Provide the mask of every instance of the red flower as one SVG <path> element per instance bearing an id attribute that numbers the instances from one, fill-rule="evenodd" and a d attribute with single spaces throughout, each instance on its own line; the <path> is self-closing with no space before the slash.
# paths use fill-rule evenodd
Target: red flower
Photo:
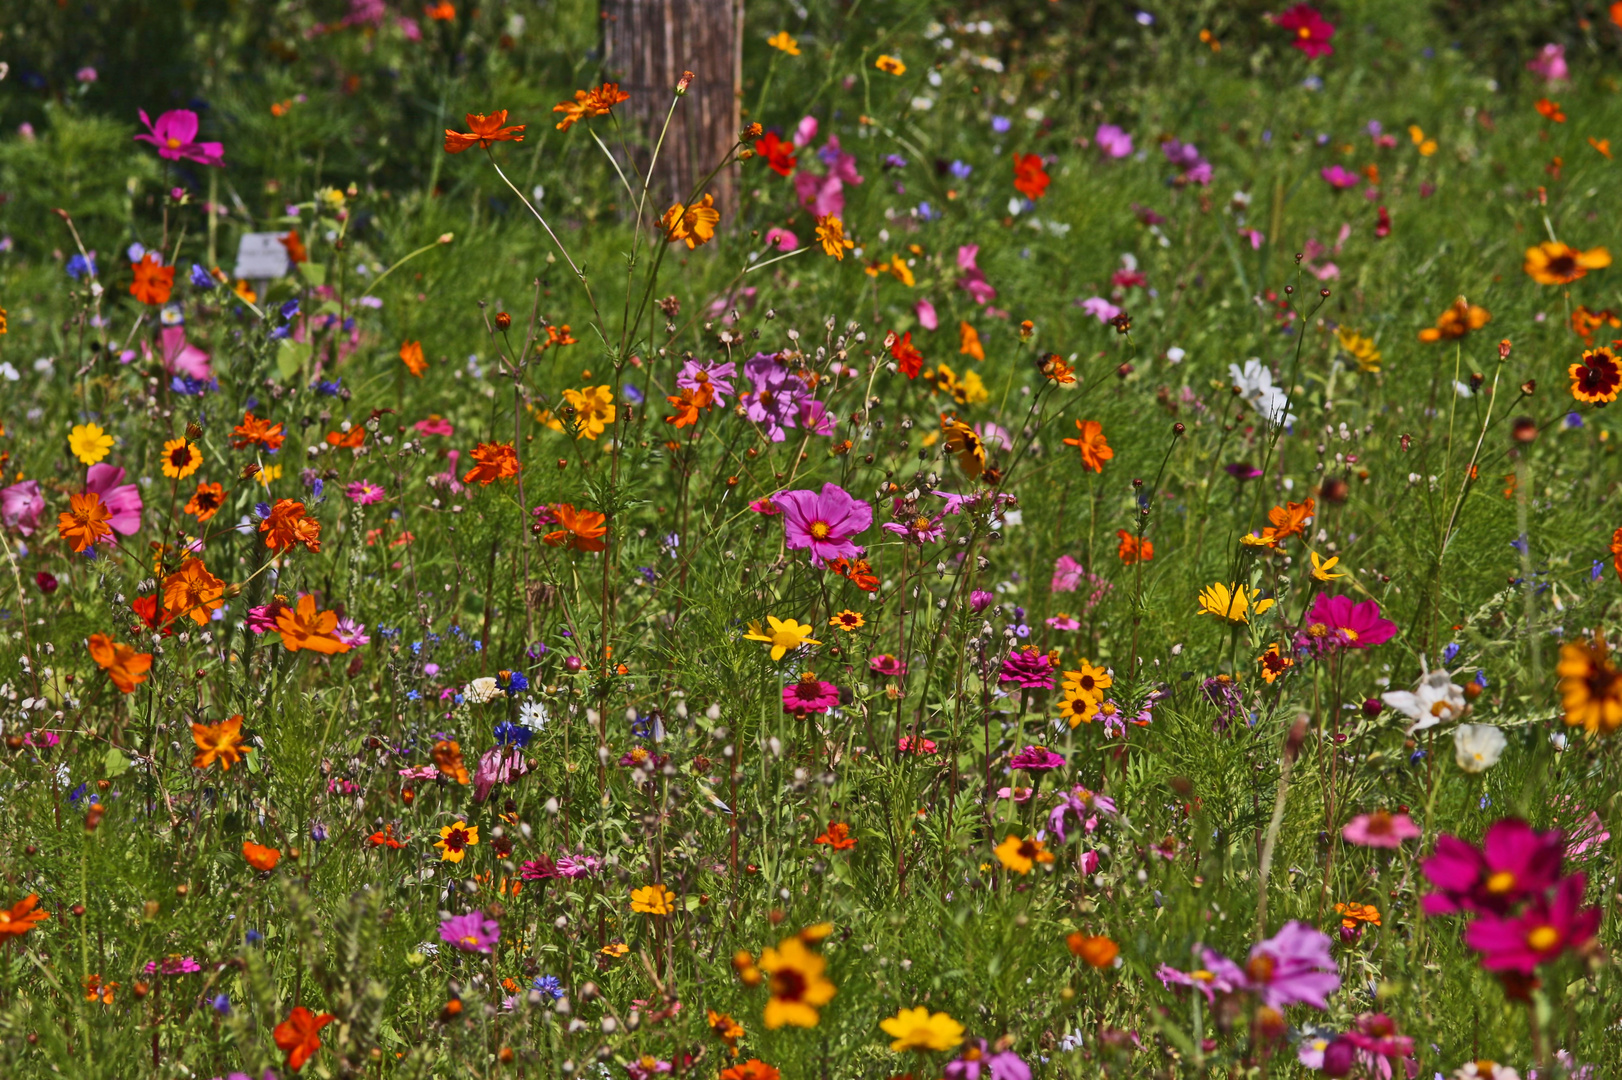
<path id="1" fill-rule="evenodd" d="M 1331 55 L 1334 50 L 1328 42 L 1335 32 L 1335 27 L 1326 21 L 1316 9 L 1305 3 L 1295 5 L 1276 18 L 1276 25 L 1294 34 L 1292 45 L 1310 58 Z"/>
<path id="2" fill-rule="evenodd" d="M 902 372 L 910 379 L 915 379 L 919 373 L 924 357 L 918 348 L 912 344 L 910 331 L 898 338 L 892 331 L 888 336 L 887 343 L 893 358 L 897 361 Z"/>
<path id="3" fill-rule="evenodd" d="M 1015 189 L 1032 200 L 1042 198 L 1050 182 L 1050 178 L 1043 166 L 1042 158 L 1036 154 L 1021 155 L 1015 152 L 1014 157 Z"/>
<path id="4" fill-rule="evenodd" d="M 856 845 L 857 839 L 850 836 L 850 828 L 847 823 L 839 822 L 830 822 L 827 831 L 814 840 L 814 844 L 830 846 L 833 850 L 840 851 L 849 850 Z"/>
<path id="5" fill-rule="evenodd" d="M 331 1013 L 323 1013 L 318 1016 L 303 1006 L 298 1006 L 292 1010 L 287 1020 L 275 1027 L 274 1037 L 277 1047 L 287 1054 L 287 1067 L 295 1072 L 299 1071 L 310 1057 L 321 1047 L 318 1031 L 336 1018 Z"/>
<path id="6" fill-rule="evenodd" d="M 796 165 L 795 148 L 792 142 L 783 141 L 775 132 L 768 132 L 761 140 L 757 140 L 754 145 L 755 151 L 763 157 L 771 169 L 785 177 L 792 175 Z"/>

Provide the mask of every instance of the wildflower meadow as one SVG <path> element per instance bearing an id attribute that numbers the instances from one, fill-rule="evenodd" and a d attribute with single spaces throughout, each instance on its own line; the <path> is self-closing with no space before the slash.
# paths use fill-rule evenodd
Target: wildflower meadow
<path id="1" fill-rule="evenodd" d="M 1621 300 L 1622 2 L 1325 0 L 1320 3 L 848 0 L 308 0 L 280 3 L 13 0 L 0 23 L 0 1076 L 244 1080 L 320 1077 L 800 1080 L 1352 1077 L 1367 1080 L 1601 1080 L 1622 1075 L 1622 668 L 1611 647 L 1622 627 Z"/>

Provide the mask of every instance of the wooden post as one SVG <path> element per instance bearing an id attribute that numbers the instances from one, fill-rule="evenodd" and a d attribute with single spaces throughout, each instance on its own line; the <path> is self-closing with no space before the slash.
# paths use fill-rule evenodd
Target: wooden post
<path id="1" fill-rule="evenodd" d="M 604 77 L 632 96 L 615 110 L 626 129 L 628 143 L 639 171 L 647 168 L 677 84 L 685 70 L 695 75 L 684 100 L 677 105 L 661 150 L 650 192 L 650 211 L 654 217 L 673 201 L 685 199 L 700 180 L 716 167 L 733 144 L 740 128 L 743 0 L 600 0 Z M 726 221 L 736 210 L 736 167 L 721 171 L 707 187 Z"/>

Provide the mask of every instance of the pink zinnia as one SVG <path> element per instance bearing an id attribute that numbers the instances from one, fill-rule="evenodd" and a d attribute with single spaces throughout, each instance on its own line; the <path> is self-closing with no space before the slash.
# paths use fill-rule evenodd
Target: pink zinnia
<path id="1" fill-rule="evenodd" d="M 897 748 L 900 753 L 929 754 L 935 753 L 938 745 L 932 740 L 925 738 L 918 740 L 916 744 L 907 735 L 898 739 Z"/>
<path id="2" fill-rule="evenodd" d="M 1364 649 L 1386 642 L 1396 634 L 1398 628 L 1394 622 L 1381 617 L 1378 601 L 1353 602 L 1348 596 L 1319 594 L 1306 618 L 1308 646 Z"/>
<path id="3" fill-rule="evenodd" d="M 1276 18 L 1275 22 L 1280 28 L 1293 32 L 1294 38 L 1291 44 L 1310 58 L 1316 58 L 1332 54 L 1334 50 L 1329 43 L 1335 32 L 1335 27 L 1326 21 L 1316 9 L 1302 2 L 1292 7 Z"/>
<path id="4" fill-rule="evenodd" d="M 1039 773 L 1061 768 L 1065 765 L 1065 758 L 1045 747 L 1032 745 L 1026 747 L 1012 758 L 1010 764 L 1012 768 L 1034 773 Z"/>
<path id="5" fill-rule="evenodd" d="M 1354 817 L 1342 830 L 1343 839 L 1350 843 L 1362 846 L 1396 849 L 1406 840 L 1418 838 L 1422 832 L 1407 814 L 1390 814 L 1382 809 L 1372 814 L 1364 814 Z"/>
<path id="6" fill-rule="evenodd" d="M 1051 689 L 1053 667 L 1049 656 L 1032 646 L 1026 646 L 1012 651 L 1002 664 L 999 682 L 1005 684 L 1014 683 L 1022 688 Z"/>
<path id="7" fill-rule="evenodd" d="M 466 952 L 492 953 L 500 937 L 499 924 L 478 909 L 466 914 L 445 919 L 440 925 L 440 939 Z"/>
<path id="8" fill-rule="evenodd" d="M 784 687 L 782 693 L 784 710 L 801 718 L 826 712 L 839 703 L 839 692 L 834 684 L 819 680 L 814 673 L 806 672 L 799 680 Z"/>
<path id="9" fill-rule="evenodd" d="M 525 861 L 520 867 L 520 877 L 525 880 L 546 880 L 561 877 L 557 865 L 549 856 L 542 854 L 537 859 Z"/>
<path id="10" fill-rule="evenodd" d="M 820 493 L 809 490 L 787 491 L 774 496 L 774 503 L 781 508 L 785 521 L 786 546 L 790 549 L 810 549 L 812 565 L 821 567 L 826 559 L 859 557 L 866 550 L 850 540 L 872 526 L 873 511 L 869 504 L 855 498 L 837 484 L 825 483 Z"/>
<path id="11" fill-rule="evenodd" d="M 1599 907 L 1582 908 L 1587 875 L 1579 873 L 1560 880 L 1552 900 L 1540 895 L 1531 899 L 1520 913 L 1514 917 L 1492 914 L 1481 914 L 1467 925 L 1464 935 L 1465 943 L 1482 954 L 1481 966 L 1488 971 L 1513 970 L 1529 976 L 1541 964 L 1554 961 L 1568 948 L 1579 949 L 1593 939 L 1603 915 Z"/>
<path id="12" fill-rule="evenodd" d="M 154 123 L 143 108 L 138 114 L 151 134 L 136 134 L 133 139 L 147 142 L 157 147 L 160 157 L 170 160 L 187 160 L 207 166 L 223 166 L 223 145 L 218 142 L 195 142 L 199 126 L 197 113 L 189 110 L 172 110 L 161 114 Z"/>
<path id="13" fill-rule="evenodd" d="M 1503 914 L 1525 897 L 1544 894 L 1559 877 L 1565 840 L 1559 830 L 1539 833 L 1522 820 L 1507 817 L 1494 823 L 1486 830 L 1480 849 L 1457 837 L 1444 834 L 1438 838 L 1434 854 L 1420 865 L 1425 876 L 1438 891 L 1422 897 L 1423 912 L 1433 916 L 1466 910 L 1482 913 Z"/>
<path id="14" fill-rule="evenodd" d="M 31 536 L 36 529 L 45 504 L 38 481 L 27 480 L 9 486 L 0 491 L 0 523 L 9 528 L 16 528 L 25 537 Z"/>
<path id="15" fill-rule="evenodd" d="M 348 485 L 345 490 L 345 494 L 354 502 L 360 505 L 368 505 L 380 501 L 386 497 L 386 490 L 381 486 L 368 480 L 358 480 Z"/>
<path id="16" fill-rule="evenodd" d="M 105 464 L 96 464 L 88 468 L 85 489 L 98 495 L 111 514 L 108 524 L 115 531 L 125 536 L 132 535 L 140 530 L 143 504 L 137 485 L 123 483 L 126 474 L 123 468 Z"/>
<path id="17" fill-rule="evenodd" d="M 450 436 L 454 434 L 454 426 L 447 420 L 435 414 L 426 419 L 416 422 L 413 426 L 421 434 L 427 436 Z"/>
<path id="18" fill-rule="evenodd" d="M 906 663 L 889 654 L 882 654 L 869 658 L 868 664 L 871 672 L 887 677 L 901 677 L 906 675 L 908 667 Z"/>

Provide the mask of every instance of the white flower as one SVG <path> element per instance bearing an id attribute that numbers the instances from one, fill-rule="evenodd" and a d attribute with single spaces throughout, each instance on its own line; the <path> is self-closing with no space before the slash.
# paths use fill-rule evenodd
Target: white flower
<path id="1" fill-rule="evenodd" d="M 1456 763 L 1461 769 L 1469 773 L 1480 773 L 1493 766 L 1499 761 L 1507 744 L 1507 740 L 1501 729 L 1491 725 L 1481 724 L 1459 724 L 1454 733 Z"/>
<path id="2" fill-rule="evenodd" d="M 520 706 L 519 715 L 519 722 L 524 726 L 535 731 L 541 730 L 545 725 L 549 717 L 545 708 L 541 702 L 533 700 L 527 700 Z"/>
<path id="3" fill-rule="evenodd" d="M 1458 719 L 1464 715 L 1468 708 L 1462 688 L 1452 682 L 1450 674 L 1444 670 L 1426 671 L 1415 691 L 1390 691 L 1382 694 L 1381 698 L 1387 705 L 1414 721 L 1408 730 L 1410 734 Z"/>
<path id="4" fill-rule="evenodd" d="M 464 691 L 464 695 L 469 702 L 476 704 L 487 702 L 494 698 L 500 692 L 495 678 L 486 676 L 474 680 L 468 684 Z"/>
<path id="5" fill-rule="evenodd" d="M 1520 1080 L 1519 1072 L 1508 1066 L 1500 1065 L 1491 1061 L 1482 1060 L 1467 1063 L 1454 1072 L 1454 1080 Z"/>
<path id="6" fill-rule="evenodd" d="M 1237 364 L 1230 364 L 1229 370 L 1234 383 L 1240 390 L 1242 396 L 1252 404 L 1261 415 L 1274 425 L 1295 423 L 1296 417 L 1287 411 L 1288 395 L 1283 389 L 1273 384 L 1270 370 L 1257 358 L 1253 357 L 1248 360 L 1242 370 Z"/>

